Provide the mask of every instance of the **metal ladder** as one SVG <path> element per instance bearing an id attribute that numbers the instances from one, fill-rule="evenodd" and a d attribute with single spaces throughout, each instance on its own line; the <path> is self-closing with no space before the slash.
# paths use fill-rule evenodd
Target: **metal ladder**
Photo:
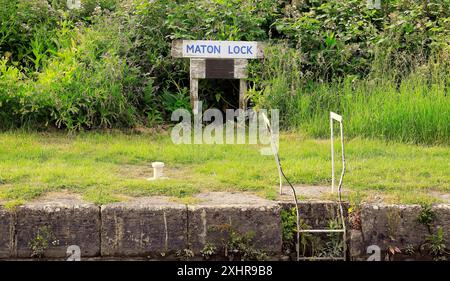
<path id="1" fill-rule="evenodd" d="M 330 120 L 331 142 L 331 150 L 332 172 L 332 183 L 331 190 L 334 194 L 335 184 L 335 176 L 334 153 L 334 121 L 339 122 L 340 126 L 341 152 L 342 150 L 342 170 L 339 181 L 338 188 L 338 204 L 341 224 L 342 228 L 338 229 L 314 229 L 300 230 L 300 233 L 342 233 L 343 237 L 343 250 L 342 257 L 302 257 L 299 259 L 304 260 L 346 260 L 347 245 L 346 244 L 347 239 L 346 232 L 346 226 L 345 219 L 342 202 L 342 196 L 341 191 L 346 168 L 345 162 L 344 143 L 344 134 L 343 127 L 342 116 L 337 114 L 333 112 L 330 112 Z"/>
<path id="2" fill-rule="evenodd" d="M 342 196 L 341 192 L 346 168 L 345 162 L 344 143 L 344 134 L 342 116 L 330 111 L 331 148 L 332 174 L 332 183 L 331 190 L 334 194 L 335 184 L 335 176 L 334 153 L 334 131 L 333 126 L 335 121 L 339 122 L 340 126 L 340 133 L 342 157 L 342 170 L 339 181 L 338 188 L 338 203 L 341 226 L 343 226 L 339 229 L 299 229 L 299 217 L 298 204 L 295 190 L 283 172 L 278 153 L 278 147 L 276 146 L 268 118 L 266 117 L 264 113 L 262 114 L 268 130 L 271 136 L 271 144 L 278 170 L 280 182 L 280 196 L 282 193 L 282 178 L 284 177 L 292 188 L 297 212 L 297 241 L 296 246 L 297 256 L 297 260 L 346 260 L 347 246 L 346 226 L 344 213 L 342 203 Z M 299 235 L 302 233 L 311 233 L 315 234 L 322 233 L 342 233 L 343 237 L 343 246 L 342 257 L 299 257 Z"/>

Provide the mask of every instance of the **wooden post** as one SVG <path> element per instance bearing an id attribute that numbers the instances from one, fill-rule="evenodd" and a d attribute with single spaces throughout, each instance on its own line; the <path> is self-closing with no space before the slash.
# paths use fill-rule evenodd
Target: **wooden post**
<path id="1" fill-rule="evenodd" d="M 247 86 L 246 79 L 240 79 L 239 96 L 239 108 L 243 110 L 245 110 L 247 105 L 247 101 L 246 97 L 247 91 Z"/>
<path id="2" fill-rule="evenodd" d="M 197 115 L 199 112 L 199 100 L 198 95 L 199 79 L 204 79 L 205 77 L 205 59 L 201 59 L 194 58 L 190 59 L 190 99 L 191 105 L 194 115 Z"/>
<path id="3" fill-rule="evenodd" d="M 192 109 L 195 115 L 199 113 L 199 107 L 198 88 L 198 84 L 199 80 L 195 78 L 191 78 L 190 81 L 190 98 Z"/>

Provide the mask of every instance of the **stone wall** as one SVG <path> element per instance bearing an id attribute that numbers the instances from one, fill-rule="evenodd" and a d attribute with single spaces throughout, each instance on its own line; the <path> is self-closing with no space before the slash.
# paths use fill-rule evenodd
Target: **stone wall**
<path id="1" fill-rule="evenodd" d="M 52 231 L 52 238 L 45 252 L 47 258 L 67 258 L 67 246 L 76 245 L 80 247 L 82 257 L 114 257 L 118 258 L 137 257 L 160 257 L 187 248 L 198 254 L 208 242 L 220 246 L 227 240 L 226 229 L 230 227 L 242 234 L 253 233 L 255 247 L 273 255 L 282 254 L 282 225 L 280 213 L 283 209 L 292 208 L 294 204 L 251 198 L 241 198 L 237 195 L 223 202 L 220 195 L 202 203 L 187 205 L 178 203 L 157 197 L 137 199 L 129 202 L 109 204 L 100 208 L 92 204 L 77 200 L 55 200 L 26 204 L 17 208 L 13 211 L 8 211 L 0 205 L 0 259 L 30 258 L 33 254 L 29 244 L 36 239 L 42 227 L 46 227 Z M 422 208 L 417 205 L 400 205 L 367 204 L 360 206 L 359 227 L 347 221 L 349 257 L 354 260 L 364 260 L 368 259 L 367 246 L 376 245 L 383 251 L 392 245 L 403 249 L 410 246 L 419 247 L 429 233 L 427 227 L 417 221 Z M 300 216 L 309 225 L 315 228 L 326 228 L 328 220 L 338 216 L 338 204 L 330 202 L 312 202 L 299 202 Z M 450 204 L 433 205 L 432 211 L 436 216 L 431 229 L 434 232 L 440 225 L 444 230 L 447 248 L 450 248 Z"/>
<path id="2" fill-rule="evenodd" d="M 418 205 L 399 205 L 377 204 L 363 204 L 360 209 L 360 217 L 361 225 L 360 229 L 352 229 L 350 235 L 351 239 L 350 244 L 351 255 L 353 259 L 366 259 L 370 254 L 367 253 L 367 248 L 372 245 L 379 247 L 383 253 L 390 247 L 397 247 L 402 250 L 409 248 L 419 251 L 420 246 L 426 242 L 426 238 L 430 233 L 427 227 L 418 220 L 422 207 Z M 446 204 L 434 205 L 431 209 L 436 216 L 430 229 L 432 233 L 436 233 L 437 227 L 442 227 L 444 231 L 444 237 L 448 250 L 450 247 L 450 205 Z"/>
<path id="3" fill-rule="evenodd" d="M 188 248 L 198 255 L 208 241 L 220 247 L 226 240 L 226 232 L 232 229 L 241 235 L 252 233 L 254 247 L 268 253 L 276 254 L 280 252 L 282 247 L 280 209 L 279 205 L 275 202 L 259 199 L 253 204 L 249 203 L 252 199 L 242 201 L 242 198 L 232 198 L 231 202 L 223 204 L 218 197 L 207 202 L 189 206 L 173 202 L 161 197 L 142 198 L 127 202 L 108 204 L 100 208 L 78 200 L 54 200 L 36 203 L 29 203 L 10 212 L 0 206 L 0 259 L 30 258 L 33 253 L 29 245 L 38 238 L 40 232 L 45 228 L 50 230 L 52 239 L 48 243 L 48 247 L 45 251 L 45 258 L 67 258 L 67 247 L 71 245 L 80 246 L 82 257 L 147 257 L 160 258 Z"/>
<path id="4" fill-rule="evenodd" d="M 67 249 L 70 245 L 76 245 L 80 247 L 82 256 L 87 257 L 92 257 L 100 255 L 100 224 L 99 207 L 89 203 L 62 200 L 38 203 L 29 203 L 23 206 L 18 207 L 13 211 L 7 211 L 0 206 L 0 258 L 30 258 L 33 254 L 29 244 L 34 242 L 37 244 L 40 237 L 51 238 L 48 242 L 49 246 L 45 252 L 45 256 L 51 258 L 65 257 Z"/>

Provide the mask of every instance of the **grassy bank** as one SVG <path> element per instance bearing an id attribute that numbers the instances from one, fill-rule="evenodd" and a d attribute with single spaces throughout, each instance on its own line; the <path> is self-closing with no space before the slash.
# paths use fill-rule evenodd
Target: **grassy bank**
<path id="1" fill-rule="evenodd" d="M 135 196 L 165 195 L 188 200 L 192 195 L 204 191 L 251 191 L 267 198 L 275 198 L 277 194 L 277 172 L 272 156 L 262 156 L 256 145 L 174 145 L 167 134 L 143 134 L 139 135 L 84 133 L 73 136 L 57 133 L 46 134 L 12 132 L 0 134 L 0 200 L 14 205 L 43 196 L 47 193 L 64 191 L 80 194 L 87 200 L 98 203 L 104 203 L 123 200 Z M 450 152 L 447 146 L 426 147 L 402 144 L 390 144 L 374 140 L 352 139 L 347 142 L 346 148 L 348 167 L 345 183 L 353 200 L 365 200 L 379 193 L 394 202 L 414 203 L 434 200 L 426 194 L 432 191 L 449 192 L 448 160 Z M 289 179 L 298 184 L 330 185 L 329 141 L 325 140 L 304 139 L 297 134 L 283 134 L 280 141 L 280 151 L 282 163 Z M 165 161 L 168 179 L 160 181 L 146 181 L 152 176 L 151 161 Z"/>

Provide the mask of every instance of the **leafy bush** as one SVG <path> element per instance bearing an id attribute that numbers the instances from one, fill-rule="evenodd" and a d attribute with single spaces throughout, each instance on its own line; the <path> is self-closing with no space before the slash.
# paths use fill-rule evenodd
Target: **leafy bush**
<path id="1" fill-rule="evenodd" d="M 418 59 L 421 63 L 426 63 L 430 55 L 440 51 L 443 47 L 448 49 L 450 30 L 449 20 L 450 14 L 450 1 L 435 0 L 427 1 L 399 0 L 383 1 L 382 9 L 368 9 L 365 1 L 356 0 L 340 1 L 316 0 L 297 0 L 286 6 L 284 17 L 277 19 L 274 24 L 282 37 L 289 39 L 290 45 L 300 50 L 302 54 L 302 71 L 307 78 L 311 78 L 317 81 L 328 81 L 344 75 L 356 75 L 363 77 L 375 68 L 381 71 L 396 71 L 396 75 L 412 69 Z"/>
<path id="2" fill-rule="evenodd" d="M 357 0 L 200 0 L 196 1 L 184 0 L 83 0 L 81 10 L 67 10 L 65 0 L 0 0 L 0 115 L 2 128 L 27 126 L 32 128 L 54 126 L 71 130 L 142 125 L 154 126 L 168 119 L 172 111 L 180 107 L 189 108 L 189 61 L 170 57 L 171 42 L 175 39 L 252 40 L 269 42 L 265 60 L 250 62 L 251 99 L 255 107 L 280 108 L 281 125 L 286 129 L 303 129 L 313 136 L 326 136 L 328 132 L 327 111 L 332 110 L 345 115 L 347 135 L 353 136 L 376 137 L 418 143 L 448 143 L 448 92 L 450 80 L 450 0 L 382 0 L 382 10 L 368 9 L 365 1 Z M 205 106 L 231 105 L 236 93 L 236 85 L 208 80 L 202 81 L 200 94 Z"/>
<path id="3" fill-rule="evenodd" d="M 325 137 L 329 135 L 328 112 L 333 111 L 344 114 L 346 136 L 372 137 L 416 143 L 448 143 L 450 115 L 446 109 L 448 104 L 450 31 L 448 1 L 438 5 L 433 1 L 424 6 L 422 1 L 383 1 L 383 10 L 371 10 L 366 8 L 365 1 L 317 1 L 294 1 L 285 7 L 286 16 L 277 20 L 274 25 L 284 40 L 274 42 L 266 50 L 266 58 L 260 63 L 253 63 L 250 70 L 253 86 L 249 93 L 258 108 L 279 108 L 281 124 L 285 129 L 302 129 L 315 137 Z M 409 23 L 414 23 L 413 29 L 408 28 Z"/>
<path id="4" fill-rule="evenodd" d="M 279 19 L 274 23 L 277 29 L 283 37 L 288 39 L 291 46 L 300 50 L 302 54 L 302 62 L 301 70 L 306 76 L 321 81 L 328 81 L 334 77 L 346 74 L 365 74 L 370 65 L 372 39 L 376 37 L 377 31 L 376 23 L 380 20 L 378 13 L 374 10 L 367 10 L 365 1 L 356 0 L 342 1 L 334 1 L 314 0 L 312 1 L 292 1 L 292 5 L 287 5 L 285 9 L 285 16 Z"/>
<path id="5" fill-rule="evenodd" d="M 116 36 L 120 31 L 120 24 L 118 20 L 107 15 L 97 14 L 90 19 L 96 23 L 91 27 L 84 27 L 74 28 L 69 20 L 61 22 L 60 28 L 54 30 L 53 42 L 57 48 L 52 51 L 53 56 L 47 59 L 45 64 L 40 67 L 41 71 L 27 75 L 20 71 L 21 66 L 8 65 L 8 61 L 3 58 L 0 70 L 2 74 L 0 81 L 2 87 L 0 98 L 3 118 L 2 126 L 47 126 L 51 124 L 72 130 L 76 129 L 117 126 L 129 126 L 134 124 L 134 109 L 128 101 L 126 91 L 129 81 L 133 79 L 133 69 L 128 65 L 123 57 L 128 42 L 123 42 L 122 36 Z M 42 46 L 39 40 L 36 44 Z"/>

